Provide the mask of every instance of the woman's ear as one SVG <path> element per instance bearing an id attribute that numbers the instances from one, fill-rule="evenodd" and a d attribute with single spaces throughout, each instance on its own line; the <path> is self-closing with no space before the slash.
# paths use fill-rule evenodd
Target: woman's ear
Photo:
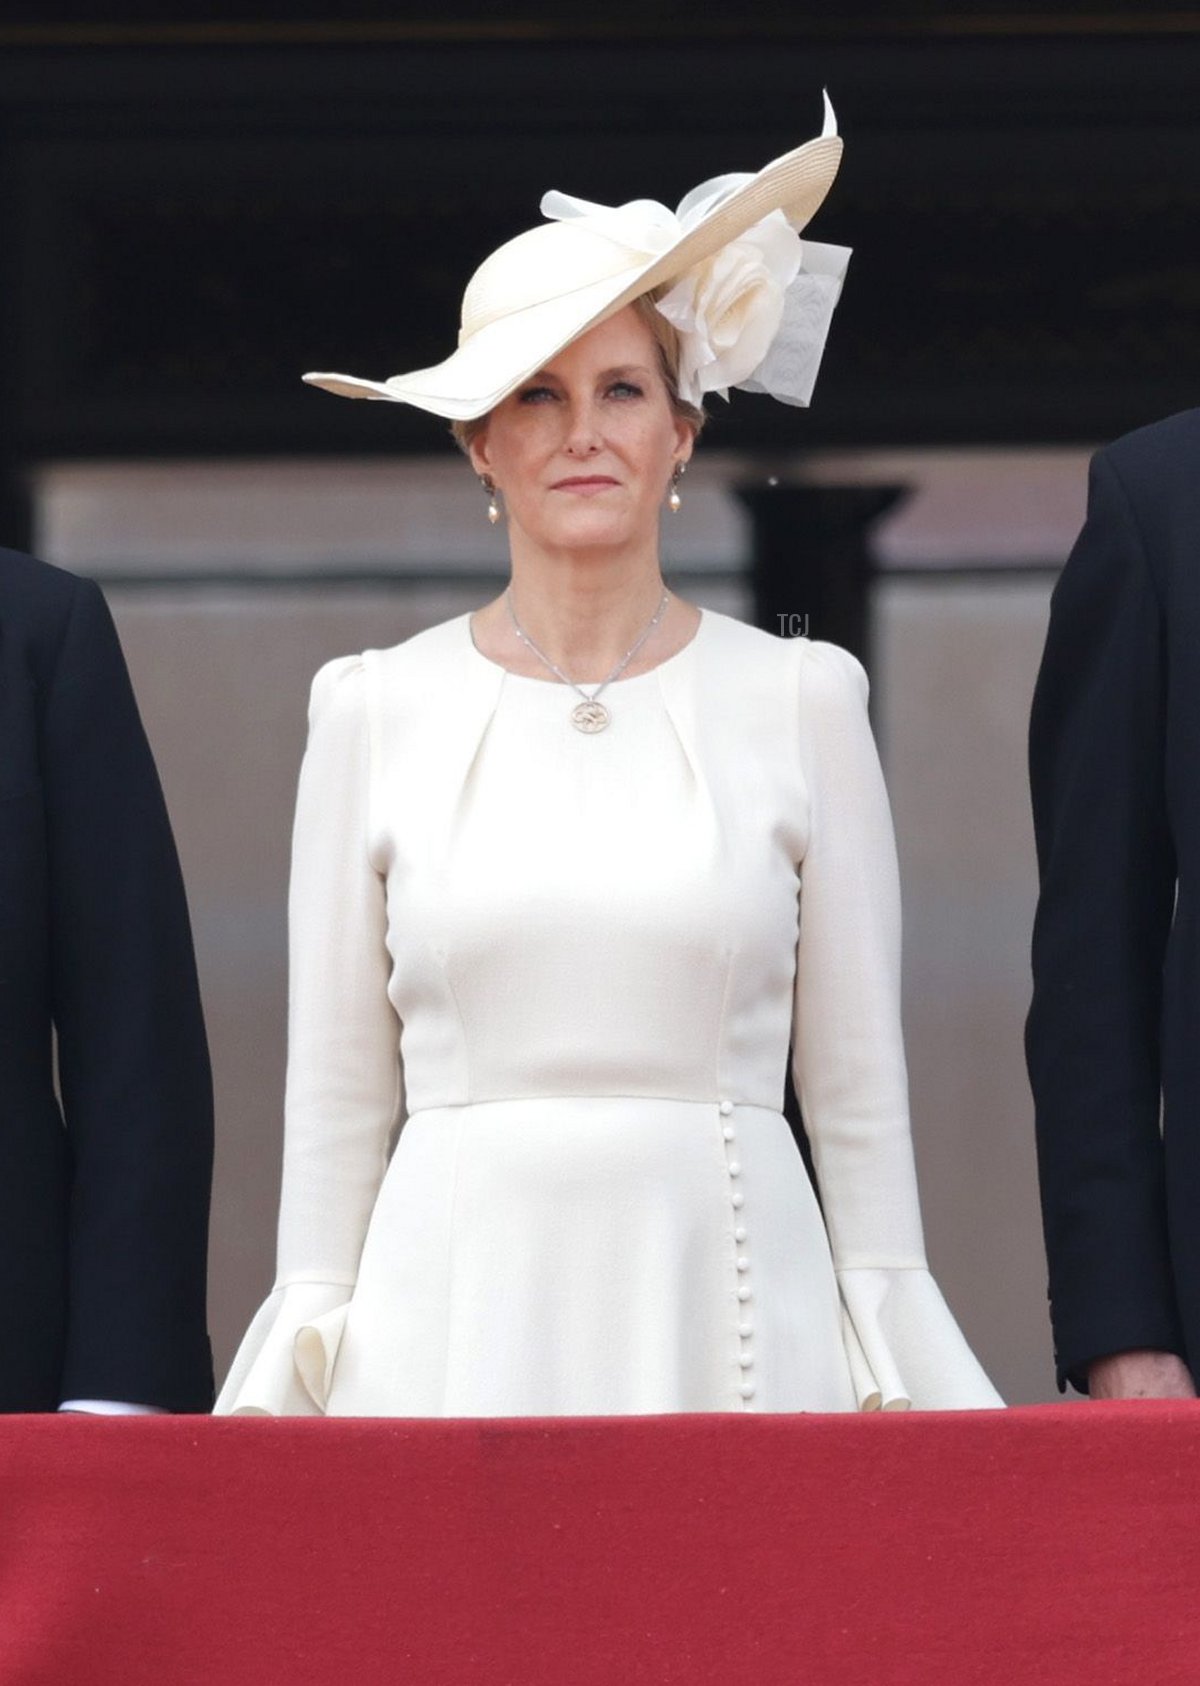
<path id="1" fill-rule="evenodd" d="M 692 423 L 681 417 L 675 416 L 676 447 L 674 454 L 676 461 L 687 464 L 692 457 L 696 440 L 696 430 Z"/>
<path id="2" fill-rule="evenodd" d="M 473 470 L 479 478 L 493 473 L 487 448 L 487 430 L 483 429 L 473 437 L 468 448 L 468 454 Z"/>

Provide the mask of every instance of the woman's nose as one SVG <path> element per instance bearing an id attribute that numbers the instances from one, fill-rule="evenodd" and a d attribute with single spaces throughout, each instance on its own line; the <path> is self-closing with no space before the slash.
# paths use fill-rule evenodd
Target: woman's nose
<path id="1" fill-rule="evenodd" d="M 599 422 L 595 407 L 590 402 L 583 401 L 569 405 L 567 419 L 567 431 L 564 446 L 568 453 L 577 456 L 588 456 L 599 450 L 601 444 Z"/>

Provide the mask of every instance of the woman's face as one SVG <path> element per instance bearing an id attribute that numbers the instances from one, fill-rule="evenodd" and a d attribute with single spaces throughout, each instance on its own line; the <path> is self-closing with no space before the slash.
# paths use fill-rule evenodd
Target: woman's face
<path id="1" fill-rule="evenodd" d="M 655 336 L 630 306 L 581 336 L 495 408 L 469 449 L 476 473 L 490 476 L 502 494 L 509 523 L 544 550 L 608 549 L 645 542 L 654 533 L 675 464 L 688 459 L 694 442 L 691 426 L 675 415 L 662 374 Z"/>

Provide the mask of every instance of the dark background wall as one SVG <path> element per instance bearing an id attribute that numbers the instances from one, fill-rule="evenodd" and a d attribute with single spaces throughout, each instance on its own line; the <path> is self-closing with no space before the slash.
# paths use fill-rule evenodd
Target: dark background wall
<path id="1" fill-rule="evenodd" d="M 550 184 L 603 201 L 647 194 L 670 202 L 709 173 L 760 164 L 817 130 L 822 84 L 830 88 L 848 146 L 843 174 L 813 233 L 856 249 L 813 413 L 751 403 L 722 414 L 715 442 L 732 447 L 885 443 L 1071 442 L 1101 438 L 1195 401 L 1200 360 L 1200 99 L 1200 14 L 1176 9 L 862 6 L 835 20 L 831 8 L 791 7 L 786 26 L 753 2 L 706 22 L 694 7 L 608 4 L 596 24 L 563 5 L 458 8 L 451 19 L 358 1 L 335 23 L 327 8 L 242 4 L 76 7 L 0 7 L 0 471 L 6 491 L 0 539 L 22 539 L 22 476 L 30 463 L 67 456 L 429 450 L 428 420 L 397 406 L 383 428 L 374 406 L 327 404 L 295 379 L 305 367 L 335 367 L 382 375 L 439 358 L 448 349 L 464 276 L 497 241 L 536 221 L 539 195 Z"/>

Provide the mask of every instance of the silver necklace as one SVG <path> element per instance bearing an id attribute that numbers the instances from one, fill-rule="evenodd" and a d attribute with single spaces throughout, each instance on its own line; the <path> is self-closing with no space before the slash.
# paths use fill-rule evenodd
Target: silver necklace
<path id="1" fill-rule="evenodd" d="M 579 731 L 590 734 L 604 730 L 612 719 L 608 708 L 598 700 L 601 692 L 621 674 L 646 641 L 661 620 L 669 600 L 669 591 L 665 590 L 654 615 L 635 642 L 609 674 L 589 694 L 544 653 L 519 624 L 513 603 L 510 588 L 506 588 L 505 599 L 516 634 L 557 678 L 576 692 L 583 700 L 574 707 L 570 716 L 571 722 Z"/>

